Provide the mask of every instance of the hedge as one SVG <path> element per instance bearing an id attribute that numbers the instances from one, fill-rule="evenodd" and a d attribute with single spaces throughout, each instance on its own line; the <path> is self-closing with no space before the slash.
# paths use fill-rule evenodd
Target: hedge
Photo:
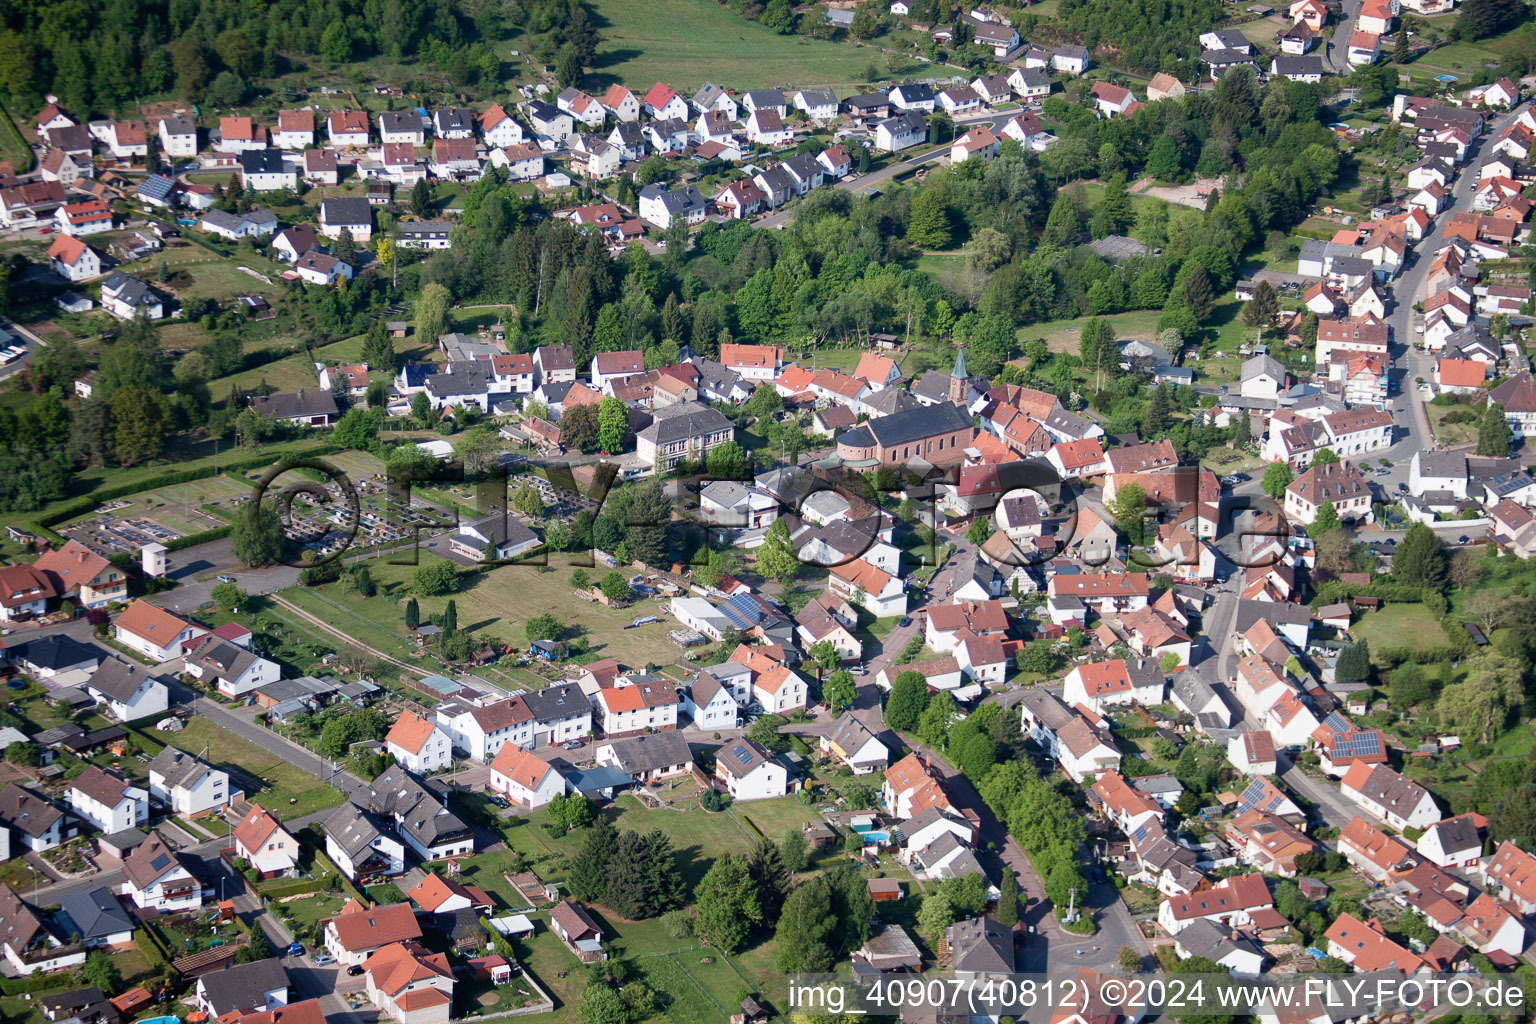
<path id="1" fill-rule="evenodd" d="M 52 513 L 38 517 L 34 525 L 44 529 L 61 522 L 88 514 L 101 503 L 151 490 L 213 477 L 222 474 L 240 475 L 250 470 L 273 465 L 277 461 L 271 454 L 238 460 L 216 467 L 212 465 L 178 471 L 172 471 L 134 483 L 100 488 L 69 503 Z M 293 453 L 291 457 L 295 460 L 313 458 L 348 450 L 347 446 L 328 443 Z"/>
<path id="2" fill-rule="evenodd" d="M 160 974 L 171 968 L 169 958 L 161 947 L 158 938 L 151 929 L 141 927 L 135 931 L 135 945 L 144 955 L 149 965 L 149 974 Z"/>
<path id="3" fill-rule="evenodd" d="M 314 853 L 314 866 L 328 870 L 334 874 L 341 889 L 350 897 L 366 907 L 370 902 L 366 894 L 355 885 L 323 851 L 316 849 Z"/>
<path id="4" fill-rule="evenodd" d="M 177 551 L 228 537 L 232 531 L 232 526 L 223 526 L 202 531 L 177 538 L 166 543 L 165 547 L 168 552 Z"/>
<path id="5" fill-rule="evenodd" d="M 0 978 L 0 994 L 7 996 L 15 996 L 27 993 L 33 994 L 58 990 L 66 990 L 78 986 L 80 980 L 75 970 L 71 969 L 62 973 L 42 974 L 34 974 L 24 978 L 14 978 L 8 977 Z"/>
<path id="6" fill-rule="evenodd" d="M 259 893 L 268 900 L 275 901 L 287 897 L 321 891 L 324 887 L 323 882 L 311 879 L 292 882 L 286 884 L 260 888 Z"/>

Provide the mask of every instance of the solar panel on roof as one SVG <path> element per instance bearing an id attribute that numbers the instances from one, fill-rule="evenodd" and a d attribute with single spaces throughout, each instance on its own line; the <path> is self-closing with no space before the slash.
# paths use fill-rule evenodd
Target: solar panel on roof
<path id="1" fill-rule="evenodd" d="M 1341 713 L 1335 710 L 1328 715 L 1322 724 L 1333 733 L 1338 734 L 1349 732 L 1351 727 L 1348 721 L 1343 717 Z"/>
<path id="2" fill-rule="evenodd" d="M 1373 731 L 1356 733 L 1344 737 L 1335 743 L 1335 750 L 1340 756 L 1353 757 L 1373 756 L 1379 754 L 1381 750 L 1379 734 Z"/>
<path id="3" fill-rule="evenodd" d="M 738 759 L 743 765 L 749 763 L 752 759 L 752 754 L 747 748 L 739 747 L 734 751 Z"/>

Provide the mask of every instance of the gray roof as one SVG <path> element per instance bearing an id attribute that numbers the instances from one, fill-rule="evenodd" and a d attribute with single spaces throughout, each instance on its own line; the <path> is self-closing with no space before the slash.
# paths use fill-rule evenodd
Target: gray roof
<path id="1" fill-rule="evenodd" d="M 212 767 L 195 756 L 171 746 L 165 746 L 148 765 L 148 771 L 162 775 L 166 788 L 175 788 L 198 778 Z"/>
<path id="2" fill-rule="evenodd" d="M 668 189 L 658 184 L 646 185 L 640 194 L 640 198 L 660 200 L 670 215 L 685 214 L 690 210 L 704 208 L 706 204 L 701 194 L 696 187 L 690 185 L 679 189 Z M 682 130 L 686 130 L 686 125 L 682 125 Z"/>
<path id="3" fill-rule="evenodd" d="M 233 1011 L 248 1013 L 266 1009 L 266 992 L 278 989 L 288 989 L 289 982 L 286 970 L 277 958 L 267 959 L 235 965 L 199 976 L 199 985 L 217 1017 Z"/>
<path id="4" fill-rule="evenodd" d="M 132 306 L 145 305 L 158 301 L 154 292 L 146 283 L 139 279 L 115 270 L 102 283 L 102 291 L 112 293 L 121 301 Z"/>
<path id="5" fill-rule="evenodd" d="M 589 712 L 590 706 L 580 689 L 575 683 L 561 683 L 533 692 L 522 694 L 522 698 L 537 722 L 546 723 L 560 721 Z"/>
<path id="6" fill-rule="evenodd" d="M 953 923 L 946 932 L 951 954 L 952 970 L 967 972 L 989 972 L 1012 973 L 1015 968 L 1012 931 L 994 920 L 982 917 Z"/>
<path id="7" fill-rule="evenodd" d="M 1176 697 L 1189 709 L 1199 709 L 1208 706 L 1213 699 L 1219 699 L 1213 687 L 1193 670 L 1184 670 L 1174 677 L 1171 694 Z"/>
<path id="8" fill-rule="evenodd" d="M 1147 248 L 1145 244 L 1136 239 L 1118 235 L 1111 235 L 1090 242 L 1090 248 L 1103 259 L 1114 262 L 1124 259 L 1145 255 Z"/>
<path id="9" fill-rule="evenodd" d="M 787 106 L 787 100 L 783 91 L 776 89 L 749 91 L 744 98 L 753 109 L 759 109 L 764 107 Z"/>
<path id="10" fill-rule="evenodd" d="M 251 407 L 261 414 L 278 419 L 302 418 L 325 415 L 336 416 L 338 411 L 335 399 L 329 390 L 313 390 L 294 393 L 280 393 L 251 399 Z"/>
<path id="11" fill-rule="evenodd" d="M 515 546 L 538 540 L 537 535 L 508 512 L 503 511 L 489 515 L 471 524 L 477 531 L 488 537 L 499 547 L 505 544 L 510 544 Z"/>
<path id="12" fill-rule="evenodd" d="M 411 113 L 387 111 L 379 114 L 379 122 L 382 130 L 390 132 L 418 132 L 423 130 L 419 116 Z"/>
<path id="13" fill-rule="evenodd" d="M 352 803 L 344 803 L 323 824 L 322 829 L 325 835 L 336 842 L 349 858 L 356 861 L 385 831 L 368 811 Z"/>
<path id="14" fill-rule="evenodd" d="M 1420 803 L 1427 792 L 1424 788 L 1384 764 L 1376 764 L 1360 788 L 1360 793 L 1387 809 L 1404 815 L 1410 812 Z"/>
<path id="15" fill-rule="evenodd" d="M 1440 478 L 1466 479 L 1468 475 L 1468 462 L 1465 452 L 1422 450 L 1418 454 L 1420 476 Z"/>
<path id="16" fill-rule="evenodd" d="M 836 106 L 837 100 L 835 93 L 829 89 L 805 89 L 798 92 L 803 99 L 808 107 L 831 105 Z"/>
<path id="17" fill-rule="evenodd" d="M 388 769 L 373 782 L 370 794 L 370 807 L 378 813 L 389 815 L 398 821 L 403 831 L 421 845 L 430 848 L 444 838 L 470 832 L 469 827 L 446 807 L 442 799 L 430 791 L 406 769 L 397 765 Z"/>
<path id="18" fill-rule="evenodd" d="M 6 654 L 13 661 L 24 661 L 45 670 L 61 670 L 93 660 L 99 662 L 107 653 L 93 644 L 82 643 L 65 634 L 56 633 L 41 637 L 7 648 Z"/>
<path id="19" fill-rule="evenodd" d="M 1294 56 L 1278 55 L 1273 60 L 1272 68 L 1274 74 L 1284 77 L 1316 75 L 1321 75 L 1325 72 L 1321 57 L 1317 55 Z"/>
<path id="20" fill-rule="evenodd" d="M 1235 938 L 1227 930 L 1205 919 L 1195 919 L 1178 932 L 1177 941 L 1190 955 L 1217 961 L 1235 951 L 1243 951 L 1263 956 L 1262 952 L 1256 944 L 1245 938 Z"/>
<path id="21" fill-rule="evenodd" d="M 737 779 L 744 779 L 760 766 L 772 760 L 772 754 L 756 743 L 744 737 L 727 743 L 715 752 L 716 762 L 718 766 Z"/>
<path id="22" fill-rule="evenodd" d="M 191 117 L 181 114 L 174 114 L 160 119 L 167 133 L 174 135 L 181 135 L 196 133 L 196 125 Z"/>
<path id="23" fill-rule="evenodd" d="M 402 222 L 397 225 L 398 230 L 401 235 L 419 238 L 428 237 L 448 237 L 453 224 L 445 220 L 423 220 Z"/>
<path id="24" fill-rule="evenodd" d="M 969 416 L 953 404 L 942 402 L 935 405 L 911 409 L 868 421 L 864 425 L 846 433 L 839 439 L 840 444 L 861 447 L 877 444 L 887 448 L 948 432 L 970 428 L 972 424 Z"/>
<path id="25" fill-rule="evenodd" d="M 1481 839 L 1470 815 L 1462 815 L 1432 824 L 1425 831 L 1438 831 L 1442 848 L 1446 853 L 1475 848 L 1481 846 Z"/>
<path id="26" fill-rule="evenodd" d="M 366 198 L 354 197 L 343 197 L 322 199 L 319 215 L 321 222 L 331 226 L 372 225 L 371 208 Z"/>
<path id="27" fill-rule="evenodd" d="M 1201 60 L 1215 66 L 1228 66 L 1246 63 L 1251 64 L 1255 62 L 1253 55 L 1242 50 L 1230 48 L 1224 49 L 1202 51 Z"/>
<path id="28" fill-rule="evenodd" d="M 287 170 L 281 150 L 269 149 L 253 149 L 241 151 L 240 156 L 241 169 L 245 173 L 282 173 Z"/>
<path id="29" fill-rule="evenodd" d="M 1036 688 L 1028 690 L 1019 702 L 1021 707 L 1028 708 L 1033 718 L 1043 723 L 1046 728 L 1057 731 L 1074 719 L 1075 715 L 1059 697 L 1045 689 Z"/>
<path id="30" fill-rule="evenodd" d="M 1247 381 L 1262 374 L 1272 377 L 1278 382 L 1283 382 L 1285 378 L 1285 372 L 1283 367 L 1279 362 L 1268 355 L 1260 353 L 1251 357 L 1241 365 L 1241 381 Z"/>
<path id="31" fill-rule="evenodd" d="M 89 688 L 100 692 L 113 699 L 126 702 L 130 700 L 147 678 L 151 678 L 147 669 L 117 657 L 110 657 L 105 659 L 86 684 Z"/>
<path id="32" fill-rule="evenodd" d="M 1310 624 L 1311 618 L 1310 607 L 1253 600 L 1239 600 L 1237 616 L 1233 628 L 1234 632 L 1244 634 L 1257 622 L 1261 619 L 1265 620 L 1273 627 L 1289 624 Z"/>
<path id="33" fill-rule="evenodd" d="M 711 108 L 714 104 L 725 92 L 724 88 L 712 83 L 706 83 L 698 89 L 692 98 L 692 104 L 706 109 Z"/>
<path id="34" fill-rule="evenodd" d="M 855 715 L 846 712 L 837 722 L 827 737 L 851 755 L 855 753 L 872 739 L 878 740 L 878 737 Z"/>
<path id="35" fill-rule="evenodd" d="M 732 430 L 732 423 L 717 410 L 710 406 L 694 403 L 685 403 L 655 411 L 655 422 L 640 432 L 638 436 L 658 445 L 706 436 L 724 430 Z"/>
<path id="36" fill-rule="evenodd" d="M 690 763 L 693 758 L 687 739 L 680 732 L 670 731 L 615 740 L 610 744 L 621 769 L 632 775 L 680 764 Z"/>

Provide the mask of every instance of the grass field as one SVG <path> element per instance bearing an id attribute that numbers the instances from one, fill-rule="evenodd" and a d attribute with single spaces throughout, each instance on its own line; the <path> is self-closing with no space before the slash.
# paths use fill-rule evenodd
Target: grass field
<path id="1" fill-rule="evenodd" d="M 1454 445 L 1469 443 L 1477 438 L 1477 421 L 1448 424 L 1444 422 L 1446 416 L 1454 410 L 1463 410 L 1468 407 L 1462 405 L 1438 406 L 1428 402 L 1424 406 L 1434 437 L 1443 444 Z"/>
<path id="2" fill-rule="evenodd" d="M 1394 604 L 1366 614 L 1350 630 L 1357 638 L 1367 640 L 1375 652 L 1387 647 L 1405 647 L 1415 650 L 1433 650 L 1444 646 L 1445 638 L 1440 626 L 1440 618 L 1420 604 Z"/>
<path id="3" fill-rule="evenodd" d="M 243 739 L 202 717 L 191 717 L 181 732 L 171 733 L 147 729 L 146 735 L 159 742 L 201 756 L 206 746 L 209 762 L 231 773 L 231 786 L 245 788 L 246 796 L 281 820 L 301 817 L 341 803 L 344 795 L 336 787 L 320 782 L 307 772 Z"/>
<path id="4" fill-rule="evenodd" d="M 1081 329 L 1091 317 L 1082 317 L 1026 326 L 1018 330 L 1017 337 L 1022 342 L 1038 338 L 1044 340 L 1052 352 L 1065 352 L 1075 354 L 1079 349 Z M 1155 340 L 1157 322 L 1162 314 L 1158 311 L 1138 311 L 1102 317 L 1110 323 L 1118 340 L 1138 339 Z"/>
<path id="5" fill-rule="evenodd" d="M 549 611 L 569 627 L 580 630 L 588 637 L 591 653 L 598 657 L 615 657 L 628 665 L 665 664 L 676 661 L 682 652 L 665 639 L 669 620 L 626 631 L 622 627 L 638 617 L 658 613 L 656 601 L 640 601 L 623 608 L 611 608 L 578 600 L 569 584 L 570 556 L 553 556 L 549 572 L 534 566 L 504 566 L 487 573 L 465 574 L 464 589 L 454 595 L 460 627 L 488 634 L 517 645 L 525 641 L 521 624 L 537 613 Z M 382 559 L 367 563 L 381 594 L 365 599 L 333 587 L 319 592 L 296 588 L 283 594 L 305 609 L 356 633 L 366 643 L 378 638 L 398 646 L 406 641 L 394 631 L 403 618 L 394 596 L 412 575 L 416 566 L 392 565 Z M 422 620 L 444 610 L 448 597 L 418 598 Z M 423 551 L 420 557 L 424 563 L 438 557 Z M 602 572 L 588 567 L 589 575 Z"/>
<path id="6" fill-rule="evenodd" d="M 663 81 L 686 96 L 708 81 L 727 83 L 737 91 L 782 86 L 840 86 L 850 95 L 871 60 L 883 68 L 881 50 L 790 35 L 781 36 L 717 4 L 692 0 L 599 0 L 593 5 L 593 18 L 601 37 L 593 69 L 604 82 L 620 81 L 640 95 L 656 81 Z M 814 9 L 807 17 L 822 17 L 820 9 Z"/>

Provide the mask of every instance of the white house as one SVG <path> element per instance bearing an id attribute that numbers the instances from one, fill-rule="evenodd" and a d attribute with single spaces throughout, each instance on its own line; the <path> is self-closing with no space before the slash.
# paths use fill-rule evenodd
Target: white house
<path id="1" fill-rule="evenodd" d="M 506 744 L 496 755 L 491 765 L 488 785 L 492 791 L 503 795 L 520 806 L 532 809 L 546 805 L 556 796 L 565 794 L 567 787 L 565 778 L 547 762 L 532 753 L 512 744 Z"/>
<path id="2" fill-rule="evenodd" d="M 417 773 L 424 774 L 449 766 L 452 762 L 452 743 L 447 733 L 436 722 L 406 711 L 396 719 L 385 739 L 385 750 L 396 762 Z"/>
<path id="3" fill-rule="evenodd" d="M 682 691 L 682 710 L 692 718 L 694 728 L 709 731 L 737 728 L 740 706 L 729 688 L 725 686 L 708 670 L 704 670 Z"/>
<path id="4" fill-rule="evenodd" d="M 1342 778 L 1340 788 L 1345 797 L 1388 824 L 1400 830 L 1408 828 L 1424 829 L 1441 819 L 1441 812 L 1428 791 L 1384 764 L 1371 764 L 1356 762 Z"/>
<path id="5" fill-rule="evenodd" d="M 863 607 L 879 618 L 904 615 L 906 611 L 906 591 L 899 579 L 861 558 L 834 567 L 830 571 L 829 585 L 835 594 L 853 604 Z"/>
<path id="6" fill-rule="evenodd" d="M 190 754 L 167 745 L 148 765 L 149 792 L 153 801 L 166 806 L 174 813 L 190 817 L 194 817 L 224 808 L 244 795 L 241 791 L 231 790 L 227 773 Z"/>
<path id="7" fill-rule="evenodd" d="M 1451 868 L 1480 874 L 1483 847 L 1482 824 L 1486 821 L 1479 816 L 1469 813 L 1435 822 L 1428 827 L 1416 843 L 1417 852 L 1432 863 L 1442 868 Z"/>
<path id="8" fill-rule="evenodd" d="M 265 879 L 288 874 L 297 867 L 300 850 L 299 842 L 265 809 L 253 805 L 232 832 L 237 856 L 244 857 Z"/>
<path id="9" fill-rule="evenodd" d="M 184 159 L 195 158 L 198 151 L 197 130 L 195 121 L 191 117 L 179 114 L 163 118 L 159 122 L 157 132 L 161 145 L 167 156 Z"/>
<path id="10" fill-rule="evenodd" d="M 479 126 L 481 126 L 481 136 L 485 141 L 485 145 L 491 149 L 500 149 L 522 143 L 522 125 L 515 122 L 499 103 L 493 103 L 488 110 L 479 116 Z"/>
<path id="11" fill-rule="evenodd" d="M 181 857 L 168 846 L 157 832 L 151 832 L 148 838 L 132 850 L 122 863 L 125 881 L 121 883 L 121 893 L 131 898 L 139 909 L 171 913 L 194 909 L 201 905 L 203 896 L 201 884 L 183 863 Z"/>
<path id="12" fill-rule="evenodd" d="M 513 698 L 482 705 L 454 701 L 439 707 L 436 712 L 436 721 L 449 735 L 453 748 L 482 763 L 489 762 L 508 743 L 530 749 L 536 744 L 535 716 L 521 695 Z"/>
<path id="13" fill-rule="evenodd" d="M 142 667 L 119 657 L 108 657 L 84 685 L 85 690 L 99 703 L 104 705 L 112 718 L 120 722 L 130 722 L 145 718 L 165 714 L 169 705 L 167 687 Z"/>
<path id="14" fill-rule="evenodd" d="M 857 776 L 884 770 L 889 765 L 890 751 L 854 714 L 844 714 L 836 723 L 831 730 L 820 737 L 819 744 L 821 750 L 839 759 Z"/>
<path id="15" fill-rule="evenodd" d="M 744 737 L 726 744 L 716 751 L 716 778 L 721 781 L 734 799 L 740 801 L 775 798 L 787 795 L 788 771 L 767 749 Z"/>
<path id="16" fill-rule="evenodd" d="M 876 126 L 875 139 L 875 149 L 885 152 L 897 152 L 924 142 L 928 136 L 928 123 L 921 113 L 910 111 L 881 122 Z"/>
<path id="17" fill-rule="evenodd" d="M 200 627 L 143 600 L 136 600 L 114 620 L 114 639 L 156 662 L 165 662 L 183 656 L 186 642 L 207 632 Z"/>
<path id="18" fill-rule="evenodd" d="M 93 765 L 73 781 L 68 794 L 69 805 L 72 811 L 104 834 L 108 835 L 145 825 L 149 816 L 149 795 L 146 790 L 131 785 L 122 777 L 107 772 Z"/>
<path id="19" fill-rule="evenodd" d="M 1100 712 L 1108 707 L 1131 703 L 1152 706 L 1163 702 L 1164 680 L 1160 667 L 1150 662 L 1136 663 L 1114 658 L 1114 660 L 1075 666 L 1065 677 L 1062 700 L 1069 705 L 1081 704 Z"/>
<path id="20" fill-rule="evenodd" d="M 630 736 L 644 732 L 662 732 L 676 729 L 681 698 L 672 684 L 662 676 L 636 674 L 616 676 L 613 686 L 598 689 L 590 698 L 594 723 L 606 737 Z"/>
<path id="21" fill-rule="evenodd" d="M 189 675 L 212 685 L 222 694 L 228 697 L 239 697 L 261 686 L 276 682 L 281 678 L 281 669 L 279 665 L 243 647 L 210 637 L 184 658 L 184 671 Z"/>
<path id="22" fill-rule="evenodd" d="M 54 271 L 69 281 L 77 283 L 101 276 L 102 270 L 100 254 L 86 244 L 67 234 L 61 234 L 55 238 L 48 251 L 49 264 Z"/>
<path id="23" fill-rule="evenodd" d="M 323 824 L 326 853 L 347 877 L 355 881 L 375 875 L 397 875 L 405 869 L 404 844 L 360 807 L 345 802 Z"/>

